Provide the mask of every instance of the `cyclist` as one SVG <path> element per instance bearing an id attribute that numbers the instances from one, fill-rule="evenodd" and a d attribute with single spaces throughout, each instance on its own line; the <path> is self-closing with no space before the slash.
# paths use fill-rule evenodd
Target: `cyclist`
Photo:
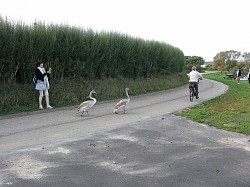
<path id="1" fill-rule="evenodd" d="M 189 74 L 189 83 L 193 83 L 194 85 L 195 90 L 196 94 L 196 99 L 197 99 L 199 98 L 198 93 L 199 93 L 198 91 L 198 87 L 199 79 L 202 79 L 202 75 L 197 71 L 195 70 L 197 69 L 195 65 L 194 67 L 193 65 L 192 70 Z"/>

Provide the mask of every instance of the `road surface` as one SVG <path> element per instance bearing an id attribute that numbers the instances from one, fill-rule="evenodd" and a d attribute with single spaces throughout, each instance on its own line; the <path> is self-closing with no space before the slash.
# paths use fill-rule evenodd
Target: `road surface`
<path id="1" fill-rule="evenodd" d="M 199 82 L 200 99 L 189 102 L 187 85 L 179 88 L 132 97 L 127 109 L 127 113 L 118 115 L 111 113 L 117 100 L 99 103 L 89 110 L 89 116 L 76 115 L 76 107 L 72 107 L 18 114 L 0 117 L 0 186 L 61 186 L 172 186 L 245 186 L 250 185 L 250 137 L 213 128 L 173 115 L 178 111 L 196 105 L 225 93 L 228 88 L 225 84 L 205 79 Z"/>

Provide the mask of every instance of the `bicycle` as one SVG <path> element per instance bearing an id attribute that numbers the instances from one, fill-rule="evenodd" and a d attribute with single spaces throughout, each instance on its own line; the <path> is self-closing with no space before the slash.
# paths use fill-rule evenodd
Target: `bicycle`
<path id="1" fill-rule="evenodd" d="M 190 82 L 192 83 L 189 83 L 189 87 L 190 93 L 189 98 L 190 96 L 190 102 L 192 102 L 194 97 L 196 96 L 196 91 L 194 87 L 194 83 Z"/>

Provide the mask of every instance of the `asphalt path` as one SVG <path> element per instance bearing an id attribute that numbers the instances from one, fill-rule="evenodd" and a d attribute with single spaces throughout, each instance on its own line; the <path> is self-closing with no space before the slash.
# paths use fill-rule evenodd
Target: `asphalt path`
<path id="1" fill-rule="evenodd" d="M 221 186 L 234 187 L 250 185 L 250 136 L 224 131 L 188 120 L 174 115 L 175 112 L 200 104 L 210 99 L 220 96 L 228 90 L 227 85 L 210 80 L 204 79 L 199 83 L 200 99 L 189 102 L 187 85 L 174 89 L 146 94 L 140 96 L 132 97 L 125 114 L 113 114 L 112 111 L 117 100 L 98 103 L 89 111 L 89 116 L 76 115 L 76 107 L 63 108 L 24 113 L 0 117 L 0 186 L 19 186 L 23 187 L 36 186 L 109 186 L 172 186 Z"/>

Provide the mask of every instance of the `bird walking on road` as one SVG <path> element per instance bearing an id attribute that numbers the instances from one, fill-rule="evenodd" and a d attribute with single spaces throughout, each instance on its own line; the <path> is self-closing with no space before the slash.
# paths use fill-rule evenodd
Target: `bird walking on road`
<path id="1" fill-rule="evenodd" d="M 128 92 L 130 89 L 129 88 L 125 88 L 125 92 L 127 97 L 128 98 L 120 100 L 115 106 L 115 109 L 112 111 L 116 114 L 118 114 L 119 109 L 120 110 L 123 110 L 123 113 L 125 113 L 126 108 L 125 108 L 128 103 L 130 102 L 130 98 Z"/>
<path id="2" fill-rule="evenodd" d="M 85 111 L 89 116 L 88 111 L 88 110 L 96 104 L 97 100 L 93 97 L 92 98 L 92 94 L 97 94 L 95 90 L 92 90 L 89 95 L 89 98 L 92 100 L 85 101 L 80 104 L 77 109 L 77 115 L 78 113 L 82 113 L 81 115 L 82 117 Z"/>

